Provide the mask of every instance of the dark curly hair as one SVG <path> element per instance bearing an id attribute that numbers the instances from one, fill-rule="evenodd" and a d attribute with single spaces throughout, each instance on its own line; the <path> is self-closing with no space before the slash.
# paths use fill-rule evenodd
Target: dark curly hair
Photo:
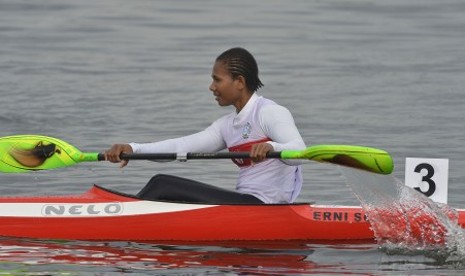
<path id="1" fill-rule="evenodd" d="M 251 91 L 255 92 L 260 88 L 264 86 L 258 76 L 259 73 L 258 66 L 253 56 L 248 51 L 244 49 L 239 47 L 235 47 L 228 50 L 219 55 L 216 60 L 218 62 L 220 61 L 224 63 L 234 79 L 239 76 L 243 76 L 245 80 L 247 88 Z"/>

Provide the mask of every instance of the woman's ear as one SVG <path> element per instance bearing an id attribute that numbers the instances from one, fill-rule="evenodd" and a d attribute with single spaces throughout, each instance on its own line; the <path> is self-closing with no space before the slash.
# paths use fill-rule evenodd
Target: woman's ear
<path id="1" fill-rule="evenodd" d="M 246 89 L 246 81 L 244 77 L 240 75 L 235 78 L 235 82 L 237 86 L 237 89 L 241 90 Z"/>

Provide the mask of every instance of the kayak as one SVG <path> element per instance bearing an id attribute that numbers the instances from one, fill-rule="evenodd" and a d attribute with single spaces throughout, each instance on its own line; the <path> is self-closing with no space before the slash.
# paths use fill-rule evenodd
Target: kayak
<path id="1" fill-rule="evenodd" d="M 94 184 L 86 193 L 74 195 L 4 197 L 0 198 L 0 236 L 26 238 L 80 240 L 93 240 L 166 241 L 224 241 L 241 240 L 245 241 L 280 240 L 345 241 L 375 240 L 374 233 L 362 208 L 358 206 L 342 206 L 320 205 L 308 203 L 245 205 L 202 204 L 194 203 L 156 201 L 114 191 Z M 458 223 L 463 227 L 465 223 L 465 210 L 458 209 Z M 400 232 L 402 227 L 396 227 Z"/>
<path id="2" fill-rule="evenodd" d="M 399 242 L 415 245 L 443 245 L 455 230 L 456 222 L 462 229 L 465 225 L 465 210 L 445 208 L 445 215 L 428 212 L 421 204 L 409 206 L 408 202 L 400 201 L 387 206 L 370 207 L 369 217 L 360 206 L 335 206 L 306 203 L 290 204 L 254 204 L 242 205 L 202 202 L 178 202 L 158 201 L 151 196 L 149 184 L 137 195 L 124 194 L 95 185 L 84 194 L 61 196 L 0 197 L 0 236 L 27 238 L 85 240 L 182 241 L 243 241 L 284 240 L 341 241 L 358 241 L 362 240 Z M 66 167 L 85 162 L 104 161 L 104 154 L 96 152 L 82 152 L 71 144 L 56 138 L 38 135 L 0 136 L 0 173 L 22 173 Z M 315 145 L 302 150 L 288 150 L 267 153 L 267 158 L 291 159 L 304 159 L 357 169 L 377 174 L 391 174 L 394 166 L 392 157 L 384 150 L 364 146 L 342 145 Z M 122 153 L 120 158 L 126 160 L 171 160 L 186 161 L 190 159 L 250 159 L 250 152 L 229 152 L 201 153 Z M 138 196 L 144 191 L 149 191 L 145 196 Z"/>

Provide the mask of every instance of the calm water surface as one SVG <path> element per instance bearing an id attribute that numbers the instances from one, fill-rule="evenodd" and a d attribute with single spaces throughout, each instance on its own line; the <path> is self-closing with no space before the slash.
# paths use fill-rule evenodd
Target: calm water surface
<path id="1" fill-rule="evenodd" d="M 465 3 L 459 0 L 365 1 L 184 1 L 0 1 L 0 136 L 31 133 L 58 137 L 85 151 L 101 151 L 118 142 L 152 141 L 190 134 L 206 127 L 216 118 L 232 110 L 218 107 L 208 88 L 212 63 L 217 55 L 230 47 L 241 46 L 250 50 L 257 58 L 265 87 L 260 93 L 288 107 L 292 112 L 306 144 L 361 144 L 385 149 L 393 155 L 396 164 L 395 177 L 403 180 L 405 157 L 449 158 L 450 162 L 449 181 L 449 204 L 455 207 L 465 207 L 464 169 L 465 67 Z M 411 274 L 453 275 L 462 273 L 459 266 L 439 264 L 423 255 L 411 256 L 385 254 L 376 244 L 348 245 L 309 244 L 305 243 L 193 245 L 118 243 L 94 243 L 30 241 L 4 239 L 0 241 L 0 271 L 31 273 L 61 273 L 106 275 L 116 271 L 141 275 L 166 274 L 342 274 L 382 275 Z M 158 163 L 134 161 L 122 171 L 112 164 L 83 164 L 65 169 L 30 174 L 0 175 L 1 193 L 6 195 L 82 193 L 95 183 L 124 192 L 135 193 L 156 173 L 163 172 L 191 178 L 229 188 L 234 186 L 237 169 L 229 162 L 199 161 L 183 163 Z M 319 203 L 358 205 L 357 200 L 335 166 L 310 163 L 304 169 L 306 182 L 299 201 L 315 201 Z"/>

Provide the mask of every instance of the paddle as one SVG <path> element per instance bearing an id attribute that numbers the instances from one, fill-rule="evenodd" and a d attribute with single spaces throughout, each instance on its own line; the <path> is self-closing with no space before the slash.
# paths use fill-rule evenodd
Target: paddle
<path id="1" fill-rule="evenodd" d="M 96 152 L 82 152 L 68 143 L 56 138 L 37 135 L 17 135 L 0 138 L 0 172 L 11 173 L 53 169 L 70 166 L 83 162 L 98 161 L 104 160 L 103 154 Z M 368 147 L 345 145 L 315 145 L 302 150 L 286 150 L 279 152 L 271 152 L 266 156 L 270 158 L 291 159 L 306 159 L 321 162 L 336 164 L 381 174 L 390 174 L 393 170 L 393 161 L 390 155 L 382 150 Z M 157 153 L 141 154 L 133 153 L 120 155 L 122 159 L 133 160 L 176 160 L 185 161 L 189 159 L 242 159 L 249 158 L 249 152 L 218 152 L 216 153 Z"/>

